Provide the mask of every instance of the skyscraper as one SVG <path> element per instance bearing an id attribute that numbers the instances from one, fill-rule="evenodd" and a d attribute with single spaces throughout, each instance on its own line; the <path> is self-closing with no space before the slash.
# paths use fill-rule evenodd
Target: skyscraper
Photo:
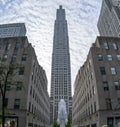
<path id="1" fill-rule="evenodd" d="M 67 22 L 65 16 L 65 9 L 62 9 L 62 6 L 59 6 L 59 9 L 57 9 L 56 20 L 55 19 L 54 30 L 53 46 L 52 61 L 51 84 L 51 90 L 50 107 L 50 119 L 51 123 L 53 122 L 54 118 L 57 118 L 58 114 L 58 102 L 61 100 L 59 99 L 64 99 L 66 103 L 67 114 L 68 113 L 71 117 L 72 111 L 72 105 L 71 88 L 71 74 L 70 59 L 69 46 L 68 33 Z"/>
<path id="2" fill-rule="evenodd" d="M 100 14 L 98 22 L 98 28 L 100 35 L 105 36 L 120 36 L 120 1 L 118 0 L 103 0 Z"/>

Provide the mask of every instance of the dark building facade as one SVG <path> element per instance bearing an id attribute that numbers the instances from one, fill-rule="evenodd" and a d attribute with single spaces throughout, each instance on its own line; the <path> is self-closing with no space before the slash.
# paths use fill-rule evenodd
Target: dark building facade
<path id="1" fill-rule="evenodd" d="M 58 102 L 61 100 L 59 99 L 64 99 L 66 103 L 67 112 L 71 117 L 72 113 L 72 105 L 71 88 L 71 74 L 70 59 L 69 46 L 68 33 L 67 22 L 65 16 L 65 9 L 61 8 L 63 7 L 61 5 L 57 11 L 56 18 L 54 28 L 53 48 L 52 59 L 52 66 L 51 71 L 52 69 L 51 76 L 51 88 L 50 105 L 50 120 L 52 124 L 55 117 L 56 119 L 58 115 Z"/>
<path id="2" fill-rule="evenodd" d="M 116 37 L 97 37 L 96 41 L 92 46 L 90 49 L 87 59 L 84 64 L 79 70 L 74 84 L 74 94 L 73 98 L 72 117 L 72 127 L 101 127 L 105 125 L 107 125 L 110 127 L 116 127 L 120 126 L 120 38 Z"/>
<path id="3" fill-rule="evenodd" d="M 44 69 L 39 65 L 34 49 L 30 43 L 29 44 L 28 40 L 26 36 L 20 36 L 18 37 L 8 37 L 0 38 L 0 63 L 3 65 L 8 65 L 13 64 L 17 66 L 17 70 L 13 70 L 14 75 L 11 81 L 7 84 L 5 100 L 5 111 L 6 125 L 8 124 L 9 125 L 11 120 L 15 122 L 17 127 L 49 127 L 50 119 L 50 105 L 49 96 L 47 90 L 47 78 Z M 12 88 L 12 81 L 17 82 L 13 90 Z M 0 100 L 0 106 L 2 103 L 0 98 Z M 0 95 L 1 97 L 1 92 Z"/>

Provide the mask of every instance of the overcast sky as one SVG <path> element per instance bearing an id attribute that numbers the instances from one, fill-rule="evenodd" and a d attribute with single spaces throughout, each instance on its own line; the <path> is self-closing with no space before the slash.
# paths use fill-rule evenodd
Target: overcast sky
<path id="1" fill-rule="evenodd" d="M 39 63 L 44 69 L 46 73 L 48 80 L 48 92 L 50 93 L 51 68 L 51 59 L 52 53 L 53 39 L 54 21 L 56 18 L 56 9 L 58 9 L 60 4 L 61 5 L 62 5 L 66 12 L 66 18 L 68 23 L 69 43 L 70 47 L 71 67 L 72 89 L 72 94 L 73 92 L 73 86 L 75 78 L 79 68 L 82 66 L 85 61 L 86 60 L 89 49 L 92 43 L 94 43 L 97 35 L 99 35 L 97 28 L 97 23 L 100 11 L 102 0 L 0 0 L 0 24 L 13 23 L 20 22 L 24 22 L 26 26 L 27 30 L 27 34 L 29 42 L 34 46 Z"/>

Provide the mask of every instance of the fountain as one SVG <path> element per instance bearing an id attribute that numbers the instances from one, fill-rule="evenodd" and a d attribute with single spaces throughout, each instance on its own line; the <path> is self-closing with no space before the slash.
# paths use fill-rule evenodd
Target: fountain
<path id="1" fill-rule="evenodd" d="M 68 122 L 67 117 L 66 104 L 64 100 L 65 99 L 61 99 L 58 105 L 58 117 L 57 121 L 60 126 L 61 127 L 65 127 L 65 124 L 67 124 L 67 120 Z"/>

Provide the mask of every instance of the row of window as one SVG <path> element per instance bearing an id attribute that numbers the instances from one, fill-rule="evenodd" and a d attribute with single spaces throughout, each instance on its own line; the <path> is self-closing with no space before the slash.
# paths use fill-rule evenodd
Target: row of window
<path id="1" fill-rule="evenodd" d="M 9 43 L 6 43 L 5 51 L 9 51 L 11 47 L 12 44 L 8 42 Z M 14 50 L 17 51 L 20 47 L 20 43 L 18 42 L 16 42 L 15 45 Z M 2 43 L 0 43 L 0 49 L 2 49 Z"/>
<path id="2" fill-rule="evenodd" d="M 102 75 L 106 75 L 106 72 L 105 67 L 100 67 L 101 76 Z M 111 69 L 111 73 L 112 75 L 116 75 L 117 73 L 116 68 L 114 67 L 109 68 Z"/>
<path id="3" fill-rule="evenodd" d="M 108 91 L 109 90 L 109 86 L 107 81 L 103 81 L 103 83 L 104 91 Z M 120 82 L 116 81 L 114 81 L 114 84 L 113 82 L 115 89 L 116 90 L 120 90 Z"/>
<path id="4" fill-rule="evenodd" d="M 11 62 L 16 62 L 17 58 L 17 55 L 15 54 L 14 53 L 11 59 Z M 3 63 L 4 62 L 7 61 L 8 57 L 7 53 L 6 55 L 5 53 L 2 58 Z M 26 61 L 27 59 L 27 54 L 23 54 L 21 60 L 22 61 Z"/>
<path id="5" fill-rule="evenodd" d="M 9 67 L 9 74 L 12 74 L 10 75 L 15 74 L 14 71 L 17 71 L 19 73 L 15 73 L 19 75 L 24 75 L 25 67 L 18 67 L 18 69 L 15 69 L 11 67 L 10 69 Z M 3 74 L 5 70 L 3 69 L 5 68 L 0 67 L 0 74 Z"/>
<path id="6" fill-rule="evenodd" d="M 109 50 L 109 44 L 106 42 L 103 43 L 103 48 L 107 50 Z M 116 42 L 115 42 L 111 45 L 113 45 L 113 49 L 117 50 L 118 48 L 118 46 Z"/>
<path id="7" fill-rule="evenodd" d="M 19 109 L 20 107 L 20 101 L 22 100 L 18 99 L 15 99 L 14 102 L 14 109 Z M 6 98 L 5 101 L 4 106 L 7 107 L 8 105 L 8 98 Z"/>
<path id="8" fill-rule="evenodd" d="M 9 91 L 13 89 L 13 87 L 14 87 L 16 91 L 21 91 L 23 86 L 23 82 L 18 82 L 15 84 L 11 84 L 11 82 L 8 82 L 6 86 L 6 90 Z"/>
<path id="9" fill-rule="evenodd" d="M 103 61 L 103 55 L 101 54 L 97 54 L 98 60 L 99 61 Z M 113 59 L 112 55 L 110 54 L 108 54 L 107 57 L 108 61 L 112 61 Z M 120 54 L 117 54 L 116 56 L 118 61 L 119 60 L 120 62 Z"/>
<path id="10" fill-rule="evenodd" d="M 111 99 L 109 98 L 107 98 L 105 99 L 106 103 L 106 108 L 108 109 L 112 109 L 112 103 L 113 103 Z M 118 104 L 120 104 L 120 98 L 116 99 L 118 100 Z M 116 108 L 117 108 L 117 107 L 116 106 Z"/>

